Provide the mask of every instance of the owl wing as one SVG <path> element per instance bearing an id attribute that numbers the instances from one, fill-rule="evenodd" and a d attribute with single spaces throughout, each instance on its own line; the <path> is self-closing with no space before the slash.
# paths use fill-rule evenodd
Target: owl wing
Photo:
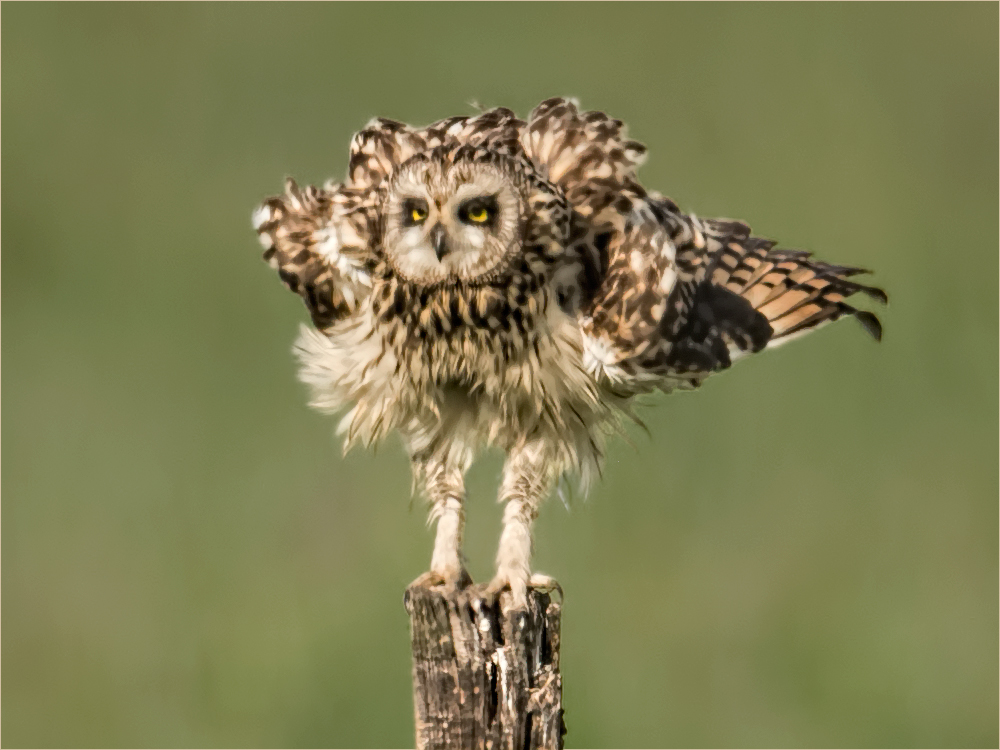
<path id="1" fill-rule="evenodd" d="M 609 381 L 634 390 L 698 385 L 708 374 L 727 368 L 737 357 L 775 345 L 845 315 L 855 315 L 876 339 L 882 332 L 876 316 L 847 304 L 844 299 L 859 291 L 884 301 L 883 291 L 849 280 L 863 269 L 823 263 L 800 251 L 775 249 L 772 241 L 753 237 L 745 223 L 724 220 L 704 221 L 683 215 L 672 201 L 644 190 L 635 175 L 647 152 L 642 144 L 628 138 L 624 124 L 600 111 L 580 112 L 572 99 L 550 99 L 537 106 L 522 129 L 521 143 L 540 174 L 561 188 L 574 209 L 569 241 L 577 256 L 586 260 L 579 282 L 584 291 L 580 315 L 587 368 Z"/>
<path id="2" fill-rule="evenodd" d="M 881 339 L 881 325 L 874 314 L 849 305 L 845 300 L 859 291 L 885 303 L 885 292 L 850 279 L 865 269 L 827 264 L 802 251 L 775 248 L 775 242 L 752 236 L 746 223 L 726 220 L 702 220 L 681 214 L 671 201 L 652 195 L 635 205 L 625 220 L 625 230 L 610 241 L 608 268 L 581 322 L 589 368 L 613 381 L 638 389 L 698 386 L 709 374 L 728 368 L 737 358 L 783 343 L 846 315 L 854 315 L 876 340 Z"/>
<path id="3" fill-rule="evenodd" d="M 623 217 L 631 206 L 631 199 L 645 197 L 645 192 L 635 178 L 635 171 L 645 159 L 646 149 L 641 143 L 628 139 L 625 124 L 599 111 L 579 112 L 576 102 L 570 99 L 555 98 L 544 101 L 533 110 L 522 130 L 521 140 L 524 150 L 542 177 L 560 187 L 576 211 L 594 227 L 598 234 L 609 223 L 620 231 L 623 227 Z"/>
<path id="4" fill-rule="evenodd" d="M 641 143 L 628 139 L 625 124 L 599 111 L 580 112 L 575 99 L 553 98 L 538 104 L 521 128 L 520 141 L 525 155 L 540 178 L 557 187 L 572 208 L 565 245 L 565 256 L 570 263 L 559 273 L 562 289 L 559 295 L 573 299 L 576 310 L 584 309 L 607 281 L 612 240 L 626 233 L 626 221 L 634 205 L 644 205 L 646 193 L 634 176 L 645 157 L 646 149 Z M 648 229 L 655 230 L 655 224 L 649 224 Z M 651 235 L 647 242 L 656 242 Z"/>
<path id="5" fill-rule="evenodd" d="M 301 190 L 292 179 L 287 179 L 285 193 L 265 200 L 253 215 L 254 225 L 265 251 L 263 255 L 289 289 L 302 297 L 316 327 L 325 329 L 355 311 L 370 291 L 371 283 L 367 268 L 372 252 L 371 239 L 376 233 L 377 212 L 374 191 L 355 189 L 345 185 L 329 184 L 322 189 L 311 186 Z"/>

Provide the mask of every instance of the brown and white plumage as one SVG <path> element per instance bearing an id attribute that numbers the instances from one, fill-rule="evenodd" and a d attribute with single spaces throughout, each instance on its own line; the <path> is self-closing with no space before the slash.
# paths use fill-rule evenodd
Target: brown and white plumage
<path id="1" fill-rule="evenodd" d="M 844 301 L 858 291 L 884 301 L 883 292 L 851 280 L 861 269 L 815 261 L 805 252 L 778 249 L 737 221 L 700 219 L 682 213 L 672 201 L 642 188 L 635 175 L 646 148 L 627 137 L 623 124 L 600 112 L 579 112 L 574 101 L 553 98 L 539 105 L 524 122 L 506 108 L 446 119 L 421 129 L 378 118 L 353 138 L 346 182 L 302 189 L 289 179 L 283 195 L 266 200 L 253 216 L 267 259 L 287 286 L 303 298 L 316 328 L 304 328 L 295 349 L 316 407 L 332 412 L 348 408 L 340 423 L 347 444 L 376 442 L 394 429 L 401 434 L 438 526 L 431 572 L 451 584 L 465 579 L 460 550 L 464 518 L 464 475 L 478 450 L 493 444 L 508 453 L 499 498 L 506 503 L 494 590 L 510 585 L 514 606 L 522 605 L 529 576 L 530 528 L 541 502 L 561 475 L 574 472 L 587 482 L 600 466 L 605 442 L 637 393 L 695 386 L 744 355 L 773 346 L 846 315 L 854 315 L 877 340 L 882 332 L 876 317 Z"/>

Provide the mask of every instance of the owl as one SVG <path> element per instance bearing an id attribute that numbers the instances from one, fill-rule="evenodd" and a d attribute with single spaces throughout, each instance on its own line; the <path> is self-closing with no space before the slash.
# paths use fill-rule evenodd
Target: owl
<path id="1" fill-rule="evenodd" d="M 498 495 L 504 510 L 491 595 L 510 590 L 507 607 L 524 607 L 527 587 L 545 582 L 531 577 L 532 525 L 543 501 L 563 477 L 576 477 L 584 490 L 600 470 L 606 443 L 633 415 L 633 399 L 644 393 L 694 388 L 749 354 L 778 346 L 844 316 L 853 316 L 877 341 L 882 337 L 879 320 L 845 301 L 858 292 L 885 302 L 884 292 L 853 280 L 864 269 L 816 261 L 805 251 L 779 249 L 738 220 L 699 218 L 640 184 L 636 173 L 647 149 L 628 137 L 623 123 L 599 111 L 580 112 L 574 99 L 544 100 L 524 121 L 503 107 L 418 128 L 383 118 L 371 122 L 352 139 L 346 180 L 302 189 L 289 179 L 283 195 L 267 199 L 252 215 L 265 257 L 287 287 L 303 299 L 314 326 L 302 328 L 294 349 L 315 408 L 338 414 L 346 449 L 357 443 L 369 446 L 396 431 L 410 459 L 416 488 L 426 497 L 436 532 L 428 580 L 456 587 L 469 583 L 462 554 L 465 501 L 464 476 L 479 451 L 494 445 L 506 454 Z"/>

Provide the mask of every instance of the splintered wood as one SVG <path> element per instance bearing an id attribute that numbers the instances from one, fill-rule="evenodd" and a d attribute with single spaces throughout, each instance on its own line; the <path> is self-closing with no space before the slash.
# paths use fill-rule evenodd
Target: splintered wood
<path id="1" fill-rule="evenodd" d="M 502 602 L 492 603 L 484 594 L 484 586 L 474 585 L 450 592 L 443 586 L 432 586 L 418 578 L 407 590 L 404 602 L 410 618 L 417 750 L 465 750 L 472 748 L 487 750 L 553 750 L 563 747 L 564 724 L 561 703 L 562 688 L 559 661 L 561 604 L 539 589 L 529 589 L 527 611 L 511 612 L 509 618 L 503 614 Z"/>

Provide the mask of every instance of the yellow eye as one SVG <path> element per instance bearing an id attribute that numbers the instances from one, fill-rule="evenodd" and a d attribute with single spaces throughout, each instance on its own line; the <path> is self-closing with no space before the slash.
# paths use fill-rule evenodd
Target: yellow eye
<path id="1" fill-rule="evenodd" d="M 483 223 L 487 221 L 489 217 L 489 213 L 485 207 L 480 204 L 469 209 L 467 214 L 469 221 L 476 223 Z"/>
<path id="2" fill-rule="evenodd" d="M 427 211 L 423 208 L 418 206 L 414 206 L 411 210 L 411 220 L 417 223 L 421 222 L 425 220 L 427 216 Z"/>
<path id="3" fill-rule="evenodd" d="M 458 212 L 458 218 L 465 223 L 475 225 L 485 225 L 492 224 L 496 219 L 498 212 L 498 207 L 496 197 L 492 196 L 483 196 L 485 197 L 475 198 L 462 204 Z"/>

